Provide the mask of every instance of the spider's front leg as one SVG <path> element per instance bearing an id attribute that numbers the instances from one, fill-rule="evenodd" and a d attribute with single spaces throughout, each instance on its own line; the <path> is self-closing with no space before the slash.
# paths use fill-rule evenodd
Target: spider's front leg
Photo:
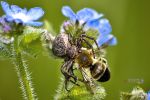
<path id="1" fill-rule="evenodd" d="M 89 41 L 86 40 L 86 38 L 91 40 L 94 41 L 95 45 L 96 43 L 97 49 L 99 49 L 97 41 L 92 37 L 88 36 L 84 33 L 85 34 L 81 34 L 81 41 L 87 44 L 87 46 L 90 46 L 88 47 L 92 49 L 93 56 L 95 59 L 95 51 L 92 45 Z"/>
<path id="2" fill-rule="evenodd" d="M 94 42 L 96 45 L 98 49 L 100 49 L 97 42 L 94 38 L 94 37 L 87 36 L 86 34 L 82 34 L 82 37 L 84 37 L 93 41 L 94 41 Z"/>
<path id="3" fill-rule="evenodd" d="M 87 40 L 83 39 L 83 40 L 92 50 L 93 56 L 95 59 L 95 52 L 93 47 Z"/>
<path id="4" fill-rule="evenodd" d="M 65 88 L 68 92 L 69 90 L 67 89 L 68 81 L 69 81 L 76 85 L 79 85 L 75 82 L 77 82 L 77 78 L 74 74 L 73 72 L 73 68 L 74 60 L 70 59 L 70 60 L 65 61 L 63 65 L 61 67 L 61 71 L 65 78 Z M 74 80 L 73 82 L 71 79 L 72 77 Z"/>

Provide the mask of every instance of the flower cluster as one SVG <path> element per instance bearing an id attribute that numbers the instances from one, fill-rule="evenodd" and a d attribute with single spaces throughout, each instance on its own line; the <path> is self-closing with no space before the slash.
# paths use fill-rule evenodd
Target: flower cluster
<path id="1" fill-rule="evenodd" d="M 74 23 L 79 23 L 79 24 L 84 26 L 85 28 L 86 26 L 86 29 L 92 28 L 98 30 L 99 34 L 99 37 L 97 39 L 98 44 L 101 48 L 102 45 L 115 45 L 117 44 L 117 40 L 116 37 L 115 37 L 111 34 L 112 30 L 111 26 L 108 20 L 109 19 L 103 18 L 103 14 L 99 13 L 101 14 L 98 13 L 94 10 L 89 8 L 85 8 L 80 10 L 76 13 L 74 13 L 72 9 L 68 6 L 64 6 L 62 9 L 62 11 L 63 15 L 67 17 Z"/>
<path id="2" fill-rule="evenodd" d="M 5 14 L 1 17 L 0 18 L 0 41 L 3 43 L 8 44 L 13 42 L 14 40 L 14 36 L 12 35 L 16 34 L 18 35 L 23 33 L 24 28 L 25 26 L 29 26 L 38 27 L 43 25 L 43 22 L 39 22 L 38 20 L 44 15 L 44 10 L 43 12 L 42 8 L 38 7 L 31 8 L 31 9 L 27 11 L 26 7 L 25 9 L 24 7 L 23 9 L 16 5 L 9 5 L 7 2 L 1 1 L 1 5 L 3 10 Z M 8 34 L 9 33 L 11 34 Z"/>
<path id="3" fill-rule="evenodd" d="M 1 31 L 4 33 L 8 33 L 11 29 L 11 28 L 5 21 L 4 17 L 1 17 L 0 20 L 1 27 Z"/>
<path id="4" fill-rule="evenodd" d="M 1 5 L 3 10 L 5 13 L 5 18 L 7 22 L 15 22 L 17 24 L 19 23 L 20 25 L 20 23 L 24 25 L 39 26 L 40 26 L 44 23 L 40 22 L 36 21 L 41 18 L 44 14 L 44 10 L 43 12 L 42 8 L 38 7 L 31 8 L 28 12 L 26 8 L 23 9 L 16 5 L 13 5 L 9 6 L 9 4 L 3 1 L 1 1 Z"/>
<path id="5" fill-rule="evenodd" d="M 111 26 L 108 20 L 109 19 L 103 18 L 103 14 L 99 13 L 94 10 L 90 8 L 85 8 L 80 10 L 76 13 L 74 13 L 72 9 L 68 6 L 64 6 L 62 9 L 62 11 L 63 15 L 69 18 L 73 23 L 78 24 L 81 26 L 84 26 L 84 29 L 88 30 L 86 29 L 92 28 L 98 30 L 99 34 L 98 38 L 97 39 L 98 45 L 101 46 L 106 44 L 107 45 L 113 45 L 117 44 L 117 39 L 111 34 L 112 30 Z M 17 24 L 24 26 L 42 26 L 43 24 L 43 22 L 39 22 L 38 20 L 44 15 L 44 10 L 43 12 L 42 8 L 38 7 L 30 8 L 32 9 L 28 10 L 25 8 L 20 8 L 19 6 L 15 5 L 9 5 L 7 2 L 1 1 L 1 4 L 2 8 L 5 13 L 5 15 L 0 18 L 1 30 L 3 30 L 4 33 L 8 33 L 12 29 L 12 25 L 9 25 L 13 23 Z M 67 24 L 66 22 L 65 24 Z"/>

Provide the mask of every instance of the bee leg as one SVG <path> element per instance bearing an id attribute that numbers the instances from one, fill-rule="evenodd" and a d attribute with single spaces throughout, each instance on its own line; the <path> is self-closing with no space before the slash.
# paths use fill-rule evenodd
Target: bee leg
<path id="1" fill-rule="evenodd" d="M 95 54 L 93 46 L 86 40 L 84 38 L 83 40 L 92 50 L 92 52 L 95 59 Z"/>

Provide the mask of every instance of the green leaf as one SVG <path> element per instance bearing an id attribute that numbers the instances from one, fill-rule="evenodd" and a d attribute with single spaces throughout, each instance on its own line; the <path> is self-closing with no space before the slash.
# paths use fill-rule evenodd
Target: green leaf
<path id="1" fill-rule="evenodd" d="M 20 43 L 24 44 L 25 45 L 30 43 L 40 38 L 41 34 L 46 30 L 43 29 L 31 27 L 30 28 L 29 26 L 25 28 L 23 33 L 19 38 Z"/>
<path id="2" fill-rule="evenodd" d="M 54 34 L 56 33 L 53 28 L 52 24 L 49 22 L 47 21 L 49 20 L 44 20 L 44 28 L 48 31 Z"/>
<path id="3" fill-rule="evenodd" d="M 39 44 L 42 33 L 46 31 L 43 29 L 31 27 L 27 26 L 27 28 L 26 26 L 23 32 L 23 34 L 18 37 L 19 46 L 19 50 L 22 51 L 22 52 L 27 54 L 33 57 L 36 57 L 39 53 L 40 51 L 41 53 L 41 49 L 39 48 L 41 48 Z"/>
<path id="4" fill-rule="evenodd" d="M 88 29 L 90 30 L 86 31 L 87 36 L 92 37 L 95 39 L 97 39 L 99 35 L 98 31 L 93 29 Z"/>
<path id="5" fill-rule="evenodd" d="M 36 57 L 43 51 L 42 44 L 40 41 L 37 40 L 27 45 L 22 45 L 20 48 L 20 49 L 23 53 L 35 58 Z"/>

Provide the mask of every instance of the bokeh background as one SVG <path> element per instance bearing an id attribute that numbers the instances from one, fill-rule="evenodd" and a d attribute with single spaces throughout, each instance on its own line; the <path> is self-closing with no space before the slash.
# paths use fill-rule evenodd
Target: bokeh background
<path id="1" fill-rule="evenodd" d="M 117 37 L 118 41 L 118 45 L 112 47 L 108 47 L 106 56 L 108 60 L 110 66 L 111 72 L 111 80 L 107 82 L 102 84 L 105 88 L 107 92 L 107 96 L 105 100 L 119 100 L 120 92 L 123 91 L 131 91 L 134 86 L 138 85 L 142 87 L 146 92 L 150 89 L 150 79 L 149 75 L 150 71 L 150 16 L 150 0 L 5 0 L 11 4 L 15 4 L 20 6 L 29 8 L 31 7 L 38 6 L 42 7 L 45 11 L 45 15 L 42 20 L 46 19 L 53 24 L 52 25 L 56 32 L 59 32 L 60 25 L 66 18 L 61 14 L 61 10 L 62 6 L 67 5 L 71 6 L 72 9 L 76 11 L 80 9 L 85 7 L 89 7 L 94 9 L 105 14 L 105 17 L 109 19 L 112 25 L 113 30 L 113 34 Z M 61 73 L 60 70 L 60 66 L 63 62 L 52 57 L 49 57 L 41 53 L 36 59 L 28 58 L 28 63 L 30 71 L 32 74 L 34 84 L 39 100 L 52 100 L 59 82 Z M 0 100 L 22 100 L 20 93 L 20 91 L 16 73 L 15 72 L 14 67 L 9 60 L 0 60 Z M 0 7 L 0 16 L 3 15 L 2 9 Z"/>

